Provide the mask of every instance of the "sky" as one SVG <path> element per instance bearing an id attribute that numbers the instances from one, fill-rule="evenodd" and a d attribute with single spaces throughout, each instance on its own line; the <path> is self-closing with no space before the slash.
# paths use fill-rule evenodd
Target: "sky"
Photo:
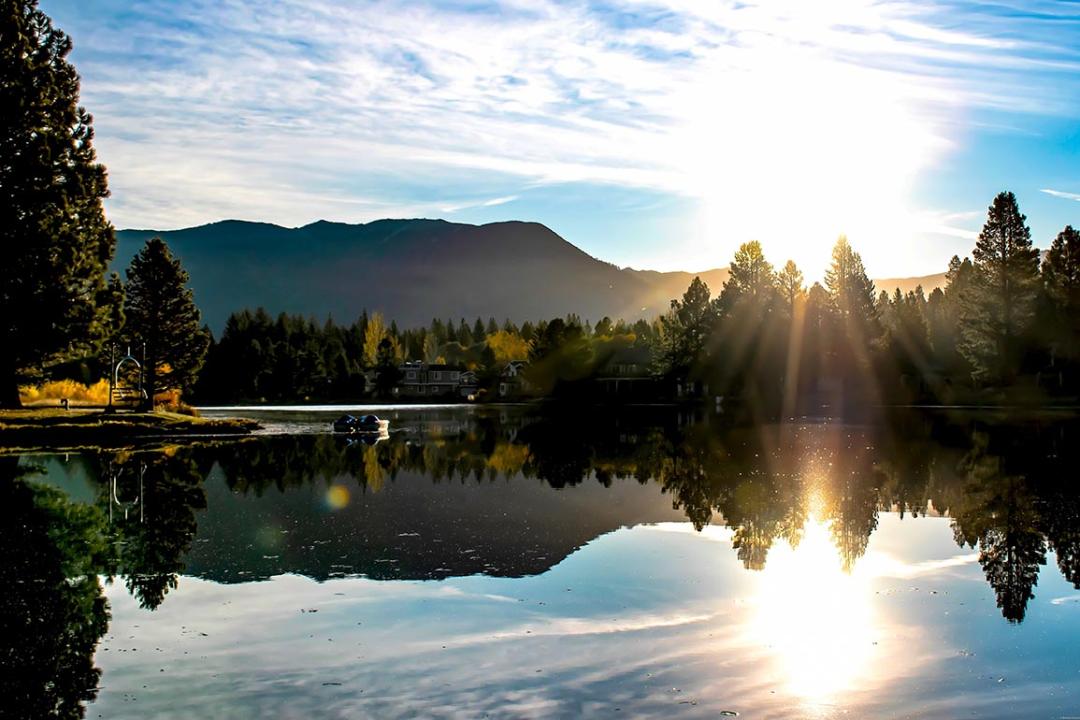
<path id="1" fill-rule="evenodd" d="M 722 1 L 696 0 L 455 0 L 451 2 L 303 0 L 41 0 L 40 5 L 75 41 L 71 57 L 82 77 L 82 103 L 93 113 L 98 154 L 110 175 L 109 217 L 118 228 L 172 229 L 232 218 L 299 226 L 321 219 L 358 223 L 386 217 L 435 217 L 470 223 L 518 220 L 540 221 L 592 255 L 625 267 L 694 271 L 727 265 L 740 243 L 759 239 L 772 263 L 794 259 L 812 280 L 820 276 L 837 235 L 846 234 L 875 278 L 939 273 L 953 254 L 968 255 L 996 192 L 1015 192 L 1038 247 L 1045 247 L 1066 224 L 1080 225 L 1080 2 L 830 0 Z"/>

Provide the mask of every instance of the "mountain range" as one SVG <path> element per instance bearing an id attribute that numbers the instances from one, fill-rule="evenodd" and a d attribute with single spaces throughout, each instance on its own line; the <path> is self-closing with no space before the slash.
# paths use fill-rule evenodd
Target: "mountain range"
<path id="1" fill-rule="evenodd" d="M 575 314 L 595 322 L 604 316 L 631 321 L 661 315 L 698 274 L 717 295 L 729 275 L 726 267 L 697 273 L 624 269 L 590 256 L 542 224 L 530 222 L 500 222 L 477 226 L 423 218 L 352 224 L 321 221 L 298 228 L 232 220 L 172 231 L 119 230 L 115 269 L 123 270 L 147 238 L 161 236 L 191 274 L 191 285 L 204 319 L 215 332 L 220 332 L 229 313 L 245 308 L 263 307 L 273 314 L 284 312 L 349 323 L 364 310 L 379 311 L 403 327 L 425 325 L 433 319 L 508 318 L 517 322 Z M 924 278 L 894 279 L 878 284 L 879 289 L 900 286 L 905 290 L 921 282 L 928 292 L 942 282 L 937 275 Z"/>

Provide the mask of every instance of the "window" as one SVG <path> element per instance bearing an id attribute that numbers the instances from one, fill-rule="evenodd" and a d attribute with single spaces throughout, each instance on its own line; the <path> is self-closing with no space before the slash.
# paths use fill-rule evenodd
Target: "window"
<path id="1" fill-rule="evenodd" d="M 414 371 L 408 371 L 407 374 L 407 379 L 411 380 L 415 380 L 416 378 L 416 372 Z"/>

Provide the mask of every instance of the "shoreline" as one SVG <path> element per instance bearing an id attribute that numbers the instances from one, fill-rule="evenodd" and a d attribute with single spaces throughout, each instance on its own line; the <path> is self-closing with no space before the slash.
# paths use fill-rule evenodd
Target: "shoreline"
<path id="1" fill-rule="evenodd" d="M 58 450 L 90 446 L 107 447 L 122 447 L 148 441 L 176 438 L 239 438 L 248 436 L 262 427 L 257 421 L 244 418 L 204 418 L 163 411 L 105 413 L 101 410 L 75 407 L 69 410 L 52 407 L 30 407 L 21 409 L 0 410 L 0 453 L 46 448 Z"/>

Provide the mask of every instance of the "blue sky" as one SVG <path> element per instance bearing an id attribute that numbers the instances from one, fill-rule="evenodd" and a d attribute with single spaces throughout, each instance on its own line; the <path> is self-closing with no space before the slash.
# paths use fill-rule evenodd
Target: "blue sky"
<path id="1" fill-rule="evenodd" d="M 1045 247 L 1064 224 L 1080 225 L 1080 2 L 924 2 L 856 0 L 737 2 L 694 0 L 355 2 L 340 0 L 92 0 L 42 0 L 41 7 L 74 38 L 83 102 L 94 115 L 99 156 L 110 170 L 109 216 L 117 226 L 169 229 L 234 217 L 297 226 L 319 219 L 362 222 L 384 217 L 435 217 L 475 223 L 512 219 L 541 221 L 594 256 L 639 268 L 698 270 L 727 264 L 739 243 L 758 238 L 775 264 L 792 256 L 812 278 L 819 276 L 836 235 L 846 233 L 876 277 L 938 272 L 953 253 L 968 254 L 995 192 L 1011 188 L 1027 213 L 1036 244 Z"/>

